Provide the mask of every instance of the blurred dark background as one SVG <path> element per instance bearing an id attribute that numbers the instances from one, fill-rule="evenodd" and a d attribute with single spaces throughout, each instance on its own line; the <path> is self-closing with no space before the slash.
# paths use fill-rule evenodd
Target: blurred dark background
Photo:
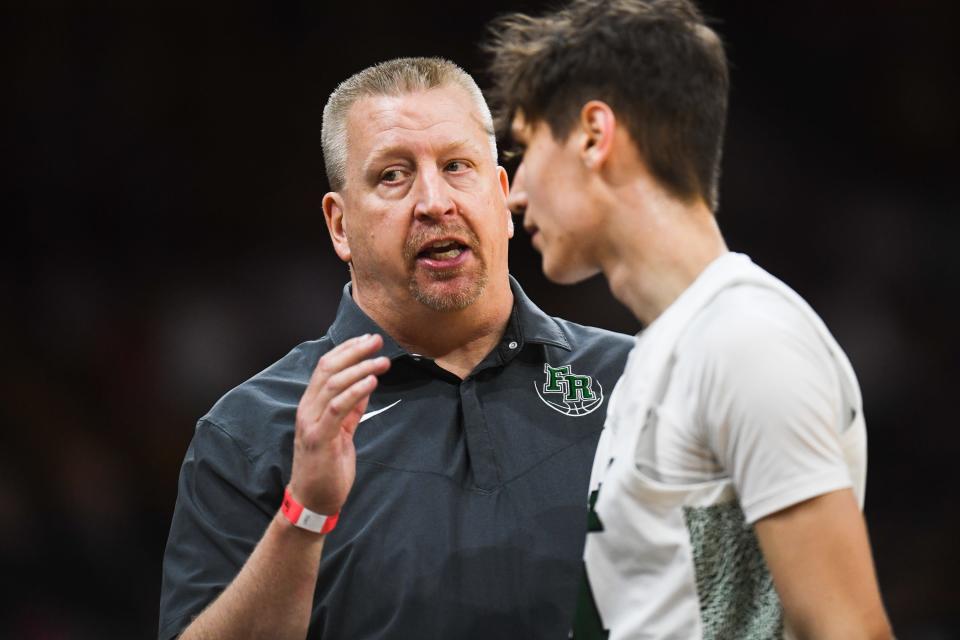
<path id="1" fill-rule="evenodd" d="M 403 55 L 444 55 L 485 79 L 477 44 L 487 20 L 509 9 L 539 10 L 543 2 L 326 4 L 305 0 L 271 4 L 71 2 L 7 3 L 0 14 L 2 137 L 2 352 L 0 461 L 0 637 L 21 639 L 148 638 L 155 635 L 161 559 L 181 460 L 196 421 L 221 394 L 329 326 L 347 273 L 330 248 L 319 203 L 326 188 L 320 145 L 320 114 L 334 84 L 375 61 Z M 960 638 L 960 527 L 955 490 L 960 439 L 952 401 L 958 394 L 958 340 L 952 312 L 960 261 L 957 257 L 958 49 L 958 4 L 928 0 L 785 3 L 714 1 L 702 3 L 727 43 L 734 77 L 719 221 L 730 244 L 790 283 L 819 310 L 855 363 L 865 396 L 870 444 L 867 514 L 885 601 L 901 638 Z M 569 290 L 547 283 L 522 231 L 513 242 L 512 269 L 536 301 L 554 315 L 632 333 L 640 327 L 596 279 Z"/>

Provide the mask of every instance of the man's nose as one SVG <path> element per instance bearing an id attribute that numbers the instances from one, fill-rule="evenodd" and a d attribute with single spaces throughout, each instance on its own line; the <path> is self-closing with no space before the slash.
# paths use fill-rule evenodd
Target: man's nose
<path id="1" fill-rule="evenodd" d="M 452 213 L 455 209 L 454 202 L 450 195 L 449 186 L 437 169 L 429 169 L 419 172 L 416 180 L 414 214 L 417 219 L 435 218 Z"/>
<path id="2" fill-rule="evenodd" d="M 527 194 L 525 190 L 523 171 L 523 165 L 522 162 L 515 172 L 507 201 L 508 208 L 515 215 L 523 215 L 527 207 Z"/>

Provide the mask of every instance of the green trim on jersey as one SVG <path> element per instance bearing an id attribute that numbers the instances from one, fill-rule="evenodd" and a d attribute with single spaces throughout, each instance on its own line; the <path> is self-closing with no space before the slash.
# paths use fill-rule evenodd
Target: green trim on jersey
<path id="1" fill-rule="evenodd" d="M 578 595 L 576 609 L 571 637 L 575 640 L 608 640 L 610 631 L 604 628 L 589 581 L 589 577 L 584 562 L 582 578 Z M 595 507 L 599 492 L 599 486 L 597 490 L 592 491 L 589 497 L 588 532 L 600 532 L 604 530 L 603 525 L 595 511 Z"/>

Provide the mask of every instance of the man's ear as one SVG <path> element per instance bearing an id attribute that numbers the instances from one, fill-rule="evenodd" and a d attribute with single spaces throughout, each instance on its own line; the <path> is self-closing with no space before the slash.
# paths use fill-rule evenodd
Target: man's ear
<path id="1" fill-rule="evenodd" d="M 513 215 L 508 206 L 507 205 L 507 199 L 509 196 L 510 189 L 508 173 L 504 167 L 498 165 L 497 170 L 500 188 L 503 195 L 503 203 L 507 218 L 507 228 L 508 238 L 513 238 L 514 234 L 514 228 Z"/>
<path id="2" fill-rule="evenodd" d="M 581 157 L 588 168 L 594 169 L 603 165 L 609 157 L 613 148 L 616 129 L 616 117 L 612 109 L 607 103 L 597 100 L 592 100 L 583 105 L 581 110 L 579 123 L 582 143 L 580 149 Z"/>
<path id="3" fill-rule="evenodd" d="M 343 198 L 339 192 L 329 192 L 324 195 L 322 203 L 325 220 L 335 251 L 340 259 L 345 262 L 350 262 L 352 256 L 345 230 Z"/>

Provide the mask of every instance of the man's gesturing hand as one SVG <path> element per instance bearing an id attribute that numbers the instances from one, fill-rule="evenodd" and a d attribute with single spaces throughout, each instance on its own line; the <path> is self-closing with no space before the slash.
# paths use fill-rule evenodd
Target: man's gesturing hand
<path id="1" fill-rule="evenodd" d="M 321 514 L 337 513 L 345 501 L 355 478 L 356 466 L 353 436 L 370 396 L 377 384 L 377 376 L 389 370 L 390 362 L 386 357 L 369 358 L 384 345 L 381 335 L 369 334 L 345 341 L 320 358 L 299 404 L 296 417 L 294 448 L 290 487 L 293 496 L 307 508 Z"/>

